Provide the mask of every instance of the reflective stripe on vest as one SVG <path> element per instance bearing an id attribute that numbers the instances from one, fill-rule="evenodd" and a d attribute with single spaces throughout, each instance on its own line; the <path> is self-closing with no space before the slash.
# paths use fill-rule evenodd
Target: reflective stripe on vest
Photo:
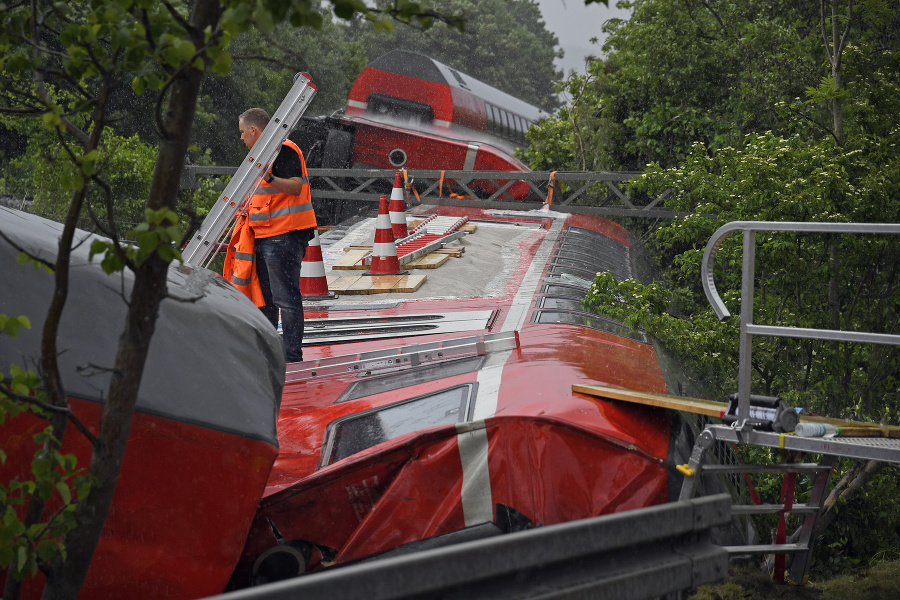
<path id="1" fill-rule="evenodd" d="M 307 169 L 302 153 L 295 143 L 286 139 L 283 144 L 295 151 L 301 160 L 303 189 L 298 196 L 283 193 L 262 180 L 250 199 L 248 212 L 251 225 L 257 238 L 270 237 L 295 230 L 314 228 L 317 224 L 312 204 Z"/>
<path id="2" fill-rule="evenodd" d="M 235 224 L 227 251 L 223 271 L 223 276 L 248 297 L 256 306 L 260 307 L 265 305 L 260 284 L 257 276 L 255 260 L 255 238 L 245 212 L 239 218 Z"/>

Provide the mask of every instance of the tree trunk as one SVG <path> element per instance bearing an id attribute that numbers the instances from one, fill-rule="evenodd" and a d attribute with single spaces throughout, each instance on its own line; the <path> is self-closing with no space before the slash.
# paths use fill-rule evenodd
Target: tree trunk
<path id="1" fill-rule="evenodd" d="M 55 558 L 47 570 L 43 598 L 49 600 L 75 599 L 84 582 L 111 503 L 129 435 L 141 380 L 160 305 L 166 294 L 168 264 L 157 254 L 153 254 L 137 267 L 125 325 L 120 338 L 107 401 L 101 421 L 97 445 L 92 456 L 90 471 L 97 483 L 85 500 L 79 502 L 76 508 L 77 527 L 66 536 L 67 559 Z M 166 112 L 162 117 L 163 131 L 148 202 L 149 208 L 175 207 L 180 176 L 187 149 L 203 72 L 190 66 L 172 84 Z M 203 31 L 209 26 L 216 27 L 221 9 L 219 0 L 196 0 L 190 20 L 194 44 L 199 48 L 203 43 Z"/>
<path id="2" fill-rule="evenodd" d="M 832 62 L 832 76 L 835 82 L 835 86 L 837 90 L 842 90 L 842 72 L 841 63 L 842 49 L 841 38 L 839 29 L 837 0 L 832 0 L 831 4 L 832 12 L 832 46 L 835 50 Z M 832 102 L 833 121 L 834 133 L 837 145 L 843 147 L 844 141 L 842 102 L 840 97 L 836 97 Z M 849 21 L 847 26 L 849 30 Z"/>
<path id="3" fill-rule="evenodd" d="M 838 0 L 830 0 L 831 15 L 830 19 L 831 29 L 829 42 L 826 27 L 825 0 L 821 0 L 821 22 L 822 34 L 831 67 L 831 73 L 838 95 L 832 99 L 833 127 L 833 135 L 838 146 L 843 147 L 845 143 L 844 134 L 844 125 L 842 101 L 839 95 L 843 87 L 841 62 L 843 50 L 846 46 L 848 36 L 853 19 L 853 0 L 849 0 L 846 27 L 841 31 L 838 15 L 839 11 Z"/>

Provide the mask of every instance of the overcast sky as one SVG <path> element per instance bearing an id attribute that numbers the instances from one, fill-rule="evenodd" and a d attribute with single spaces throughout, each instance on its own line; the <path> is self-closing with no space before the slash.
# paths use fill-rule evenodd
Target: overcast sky
<path id="1" fill-rule="evenodd" d="M 609 0 L 610 7 L 595 3 L 586 6 L 583 0 L 536 0 L 540 8 L 548 30 L 556 35 L 565 54 L 564 58 L 556 61 L 557 67 L 563 69 L 566 74 L 573 69 L 579 73 L 585 73 L 584 55 L 602 55 L 601 48 L 605 37 L 601 30 L 602 23 L 611 18 L 620 18 L 627 19 L 631 11 L 615 8 L 616 0 Z M 588 41 L 593 37 L 598 37 L 598 44 L 592 44 Z"/>

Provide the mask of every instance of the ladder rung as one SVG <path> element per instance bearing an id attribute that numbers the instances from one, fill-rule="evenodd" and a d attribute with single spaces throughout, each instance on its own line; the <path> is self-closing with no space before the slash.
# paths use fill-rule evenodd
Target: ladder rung
<path id="1" fill-rule="evenodd" d="M 784 510 L 784 505 L 780 504 L 762 504 L 760 505 L 736 505 L 732 506 L 732 514 L 777 514 Z M 810 514 L 818 512 L 820 507 L 814 505 L 800 504 L 794 504 L 789 512 L 794 513 Z"/>
<path id="2" fill-rule="evenodd" d="M 810 548 L 805 544 L 798 544 L 793 543 L 789 544 L 775 544 L 757 545 L 735 546 L 722 546 L 730 554 L 783 554 L 805 552 Z"/>
<path id="3" fill-rule="evenodd" d="M 763 465 L 742 464 L 734 465 L 705 464 L 700 467 L 703 471 L 717 473 L 723 472 L 730 473 L 776 473 L 783 472 L 806 473 L 822 473 L 830 471 L 831 467 L 821 465 L 814 463 L 789 463 L 785 464 Z"/>

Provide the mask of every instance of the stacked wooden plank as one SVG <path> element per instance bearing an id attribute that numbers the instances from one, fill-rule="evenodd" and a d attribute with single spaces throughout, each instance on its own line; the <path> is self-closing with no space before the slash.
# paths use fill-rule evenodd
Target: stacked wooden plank
<path id="1" fill-rule="evenodd" d="M 469 223 L 467 217 L 439 217 L 433 216 L 410 223 L 410 235 L 398 242 L 397 251 L 403 269 L 435 269 L 446 263 L 450 258 L 459 258 L 465 249 L 461 247 L 446 248 L 441 246 L 440 240 L 449 234 L 460 231 L 473 234 L 476 228 L 474 223 Z M 346 274 L 346 276 L 334 275 L 327 277 L 329 290 L 339 295 L 363 295 L 383 293 L 410 293 L 419 289 L 426 280 L 426 275 L 404 273 L 397 275 Z M 360 246 L 347 247 L 343 256 L 331 264 L 332 271 L 368 271 L 373 246 Z M 414 252 L 420 255 L 412 259 Z M 424 255 L 423 248 L 427 251 Z"/>

